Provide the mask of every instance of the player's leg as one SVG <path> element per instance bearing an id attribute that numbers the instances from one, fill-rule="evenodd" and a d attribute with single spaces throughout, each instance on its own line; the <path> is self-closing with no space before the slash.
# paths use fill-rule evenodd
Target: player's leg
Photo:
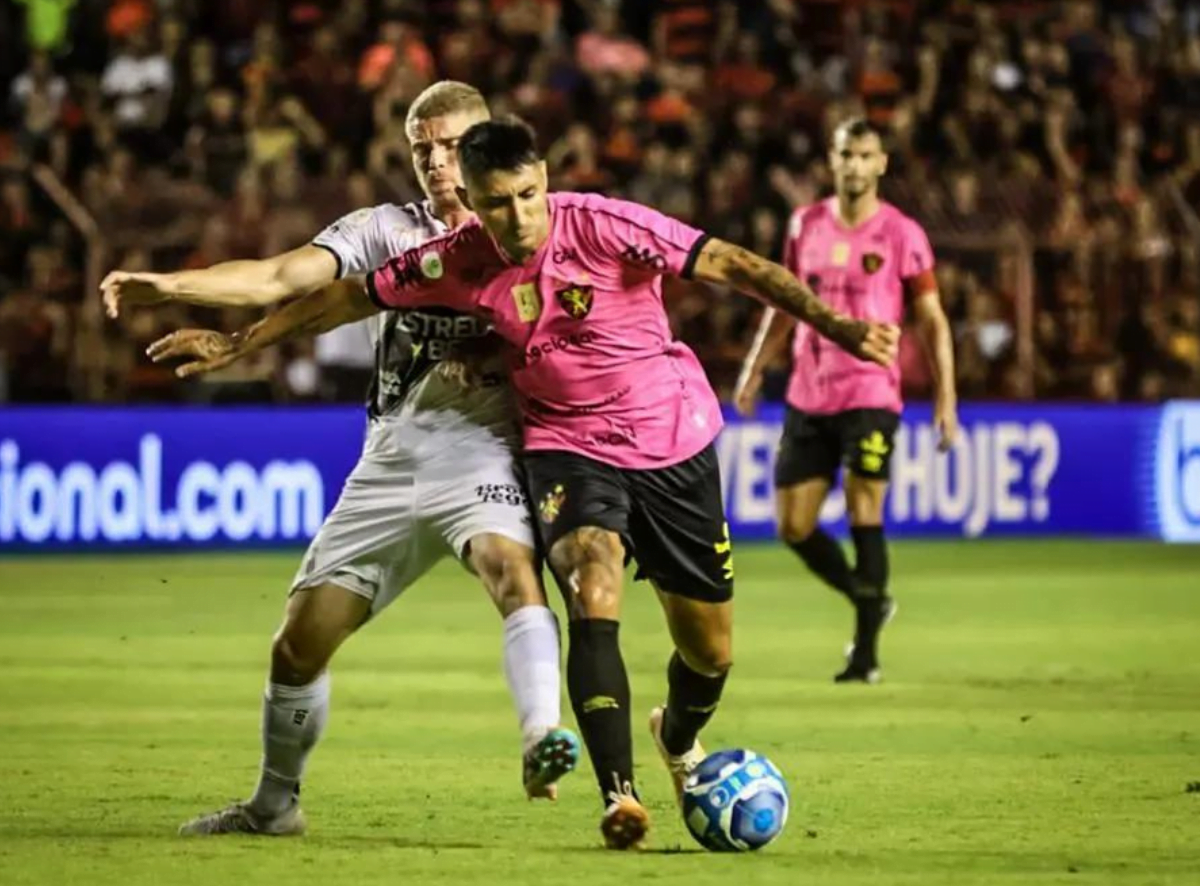
<path id="1" fill-rule="evenodd" d="M 835 678 L 841 682 L 876 682 L 879 678 L 878 639 L 880 632 L 895 610 L 895 602 L 888 596 L 889 560 L 883 522 L 893 440 L 898 424 L 898 416 L 885 410 L 855 410 L 842 415 L 843 457 L 846 468 L 845 485 L 848 521 L 856 553 L 855 576 L 856 625 L 853 646 L 846 669 Z"/>
<path id="2" fill-rule="evenodd" d="M 609 847 L 623 849 L 640 845 L 649 826 L 648 815 L 637 798 L 634 784 L 629 681 L 619 644 L 619 625 L 625 555 L 623 536 L 628 523 L 629 501 L 619 470 L 578 455 L 556 453 L 528 453 L 523 460 L 544 549 L 549 550 L 549 564 L 565 600 L 569 617 L 567 671 L 568 690 L 575 716 L 587 746 L 606 812 L 600 826 Z"/>
<path id="3" fill-rule="evenodd" d="M 372 600 L 337 583 L 327 582 L 296 590 L 288 599 L 284 619 L 272 642 L 269 684 L 264 694 L 262 728 L 263 754 L 259 782 L 248 806 L 264 820 L 281 816 L 296 804 L 307 759 L 320 739 L 328 719 L 331 680 L 327 667 L 338 647 L 369 618 Z"/>
<path id="4" fill-rule="evenodd" d="M 503 619 L 503 669 L 521 727 L 522 779 L 528 797 L 555 798 L 557 781 L 576 767 L 580 750 L 577 736 L 561 726 L 560 650 L 558 622 L 546 602 L 527 497 L 508 448 L 498 443 L 473 447 L 465 456 L 476 469 L 467 475 L 460 470 L 449 476 L 439 468 L 430 470 L 420 483 L 421 513 L 459 559 L 478 576 Z"/>
<path id="5" fill-rule="evenodd" d="M 670 468 L 629 473 L 634 502 L 629 531 L 636 549 L 640 576 L 648 578 L 656 585 L 675 648 L 667 666 L 668 694 L 666 706 L 651 713 L 651 729 L 673 779 L 677 797 L 688 774 L 705 757 L 697 736 L 717 710 L 732 661 L 733 593 L 733 567 L 732 550 L 722 504 L 719 466 L 712 446 L 691 459 Z"/>
<path id="6" fill-rule="evenodd" d="M 717 710 L 732 663 L 733 604 L 731 600 L 718 603 L 695 600 L 676 593 L 659 589 L 659 597 L 676 649 L 667 666 L 668 692 L 666 705 L 651 711 L 650 728 L 671 776 L 677 800 L 681 801 L 683 784 L 689 774 L 706 757 L 698 736 Z"/>
<path id="7" fill-rule="evenodd" d="M 840 451 L 839 439 L 830 437 L 826 427 L 828 418 L 802 414 L 789 407 L 786 418 L 775 470 L 777 524 L 780 539 L 797 554 L 809 569 L 831 587 L 852 600 L 854 592 L 853 573 L 840 544 L 818 525 L 819 514 L 837 470 Z"/>
<path id="8" fill-rule="evenodd" d="M 556 798 L 556 782 L 576 767 L 580 748 L 575 734 L 561 725 L 560 649 L 558 621 L 548 606 L 526 516 L 524 520 L 519 525 L 492 532 L 478 532 L 468 541 L 465 559 L 480 579 L 503 619 L 504 642 L 503 658 L 506 680 L 517 711 L 522 739 L 522 776 L 526 793 L 532 798 Z M 523 533 L 521 541 L 511 537 Z"/>
<path id="9" fill-rule="evenodd" d="M 441 555 L 440 549 L 417 543 L 418 528 L 411 518 L 412 480 L 363 460 L 352 473 L 338 502 L 308 549 L 294 580 L 282 624 L 272 643 L 269 682 L 264 694 L 261 724 L 263 752 L 259 782 L 251 799 L 190 821 L 180 829 L 185 836 L 242 833 L 273 835 L 300 833 L 305 827 L 297 800 L 306 762 L 319 740 L 328 719 L 330 690 L 328 664 L 338 647 L 374 613 L 382 610 Z"/>

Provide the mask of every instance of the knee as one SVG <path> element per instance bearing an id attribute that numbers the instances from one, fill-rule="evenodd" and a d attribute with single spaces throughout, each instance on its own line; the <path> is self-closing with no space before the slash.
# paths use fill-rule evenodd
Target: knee
<path id="1" fill-rule="evenodd" d="M 886 485 L 879 481 L 863 481 L 852 479 L 847 483 L 846 501 L 848 522 L 852 525 L 878 525 L 882 522 L 886 493 Z"/>
<path id="2" fill-rule="evenodd" d="M 732 645 L 728 638 L 713 638 L 697 648 L 686 650 L 680 650 L 680 655 L 691 670 L 706 677 L 714 678 L 726 676 L 733 666 Z"/>
<path id="3" fill-rule="evenodd" d="M 271 650 L 271 681 L 287 685 L 301 686 L 310 683 L 318 677 L 328 663 L 328 657 L 308 643 L 300 632 L 291 629 L 286 623 L 274 637 Z"/>
<path id="4" fill-rule="evenodd" d="M 550 553 L 550 565 L 563 593 L 573 617 L 595 617 L 612 618 L 618 606 L 623 574 L 624 551 L 619 536 L 606 530 L 587 528 L 572 533 L 555 543 Z"/>
<path id="5" fill-rule="evenodd" d="M 797 544 L 801 543 L 811 536 L 817 527 L 818 515 L 802 513 L 785 513 L 780 516 L 778 527 L 778 534 L 782 541 L 788 544 Z"/>
<path id="6" fill-rule="evenodd" d="M 534 552 L 524 545 L 506 538 L 490 536 L 472 540 L 469 561 L 502 615 L 506 617 L 516 610 L 526 606 L 545 605 L 546 600 L 536 566 Z"/>

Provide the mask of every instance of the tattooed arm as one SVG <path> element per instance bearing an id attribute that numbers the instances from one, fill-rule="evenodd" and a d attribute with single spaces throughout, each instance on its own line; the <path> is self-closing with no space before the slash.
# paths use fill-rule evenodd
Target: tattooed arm
<path id="1" fill-rule="evenodd" d="M 895 360 L 900 331 L 892 325 L 854 319 L 831 309 L 804 283 L 784 267 L 728 242 L 713 238 L 702 245 L 691 275 L 696 279 L 727 285 L 811 326 L 820 334 L 858 357 L 884 365 L 889 365 Z"/>
<path id="2" fill-rule="evenodd" d="M 334 283 L 321 290 L 294 301 L 251 326 L 228 335 L 213 330 L 199 329 L 178 330 L 152 343 L 146 351 L 154 363 L 180 357 L 195 358 L 175 369 L 180 378 L 214 371 L 262 349 L 286 340 L 317 335 L 375 314 L 380 310 L 368 297 L 360 280 L 349 279 Z"/>

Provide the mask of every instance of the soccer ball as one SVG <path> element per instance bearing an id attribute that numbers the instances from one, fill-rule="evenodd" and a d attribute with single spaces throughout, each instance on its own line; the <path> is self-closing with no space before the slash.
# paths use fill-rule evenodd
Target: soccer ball
<path id="1" fill-rule="evenodd" d="M 683 813 L 686 826 L 699 843 L 711 851 L 753 851 L 766 846 L 782 832 L 787 819 L 789 804 L 789 792 L 780 770 L 765 757 L 744 748 L 714 752 L 694 769 L 685 782 L 683 793 Z"/>

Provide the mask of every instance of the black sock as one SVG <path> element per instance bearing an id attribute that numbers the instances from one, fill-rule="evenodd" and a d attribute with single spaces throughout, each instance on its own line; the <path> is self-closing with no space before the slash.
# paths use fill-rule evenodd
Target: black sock
<path id="1" fill-rule="evenodd" d="M 584 619 L 570 622 L 567 664 L 567 684 L 575 716 L 589 753 L 604 802 L 607 806 L 609 792 L 633 785 L 633 769 L 629 682 L 618 644 L 619 622 L 605 619 Z"/>
<path id="2" fill-rule="evenodd" d="M 858 581 L 860 596 L 886 597 L 889 574 L 888 552 L 882 526 L 855 526 L 850 529 L 856 553 L 856 562 L 854 576 Z"/>
<path id="3" fill-rule="evenodd" d="M 849 598 L 853 598 L 855 591 L 854 576 L 840 544 L 822 529 L 816 528 L 807 538 L 799 542 L 788 542 L 789 546 L 798 554 L 808 568 L 830 586 Z"/>
<path id="4" fill-rule="evenodd" d="M 864 667 L 875 667 L 878 663 L 878 638 L 882 625 L 884 609 L 882 605 L 887 596 L 888 570 L 888 553 L 882 526 L 856 526 L 850 528 L 856 552 L 855 576 L 857 580 L 856 621 L 854 659 Z"/>
<path id="5" fill-rule="evenodd" d="M 692 747 L 700 730 L 708 723 L 715 711 L 721 697 L 727 674 L 716 677 L 701 675 L 690 668 L 676 651 L 669 662 L 668 671 L 669 694 L 663 725 L 663 742 L 667 750 L 675 756 L 684 753 Z"/>

